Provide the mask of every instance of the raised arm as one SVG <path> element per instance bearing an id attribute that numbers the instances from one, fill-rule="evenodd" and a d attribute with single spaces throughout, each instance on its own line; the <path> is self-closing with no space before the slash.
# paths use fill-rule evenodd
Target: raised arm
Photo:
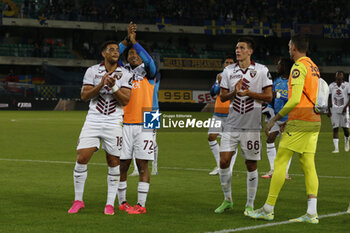
<path id="1" fill-rule="evenodd" d="M 131 42 L 133 45 L 133 47 L 141 58 L 146 67 L 149 67 L 150 71 L 150 75 L 152 79 L 155 76 L 156 72 L 156 67 L 154 61 L 150 55 L 147 52 L 136 40 L 136 33 L 134 32 L 132 33 L 131 33 L 129 37 Z"/>

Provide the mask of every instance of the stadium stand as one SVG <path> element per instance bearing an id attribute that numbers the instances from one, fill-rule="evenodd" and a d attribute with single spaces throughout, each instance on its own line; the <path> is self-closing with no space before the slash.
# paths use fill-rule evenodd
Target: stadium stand
<path id="1" fill-rule="evenodd" d="M 138 38 L 147 41 L 162 75 L 161 90 L 208 90 L 216 74 L 221 68 L 221 59 L 234 51 L 235 41 L 243 35 L 253 36 L 257 44 L 253 59 L 268 66 L 273 74 L 276 70 L 275 64 L 278 58 L 288 56 L 288 42 L 291 35 L 297 32 L 310 34 L 312 46 L 308 55 L 320 66 L 322 76 L 329 81 L 336 70 L 343 70 L 349 74 L 350 58 L 350 50 L 347 44 L 350 36 L 350 2 L 343 0 L 311 1 L 301 14 L 298 10 L 301 0 L 292 1 L 264 0 L 255 1 L 249 0 L 244 2 L 224 0 L 213 0 L 209 1 L 197 0 L 190 1 L 160 0 L 148 1 L 76 0 L 72 1 L 64 0 L 45 1 L 41 0 L 1 0 L 0 5 L 2 11 L 0 41 L 0 83 L 3 83 L 1 93 L 5 93 L 9 85 L 6 78 L 12 69 L 17 77 L 22 77 L 13 89 L 15 94 L 45 98 L 79 98 L 79 88 L 83 74 L 86 68 L 100 59 L 99 46 L 103 41 L 111 39 L 121 40 L 125 35 L 127 25 L 132 19 L 138 26 Z M 186 82 L 186 87 L 179 85 Z M 44 85 L 48 88 L 40 88 Z"/>
<path id="2" fill-rule="evenodd" d="M 264 0 L 258 1 L 250 0 L 242 2 L 237 0 L 214 0 L 210 1 L 194 0 L 190 1 L 182 0 L 174 0 L 134 1 L 122 0 L 118 1 L 106 0 L 95 1 L 91 0 L 69 1 L 70 0 L 52 1 L 16 0 L 15 2 L 21 10 L 23 17 L 33 18 L 42 13 L 46 14 L 49 19 L 64 20 L 97 21 L 108 21 L 129 22 L 131 18 L 136 21 L 141 20 L 146 24 L 150 24 L 155 22 L 155 18 L 166 18 L 171 19 L 172 24 L 201 26 L 204 19 L 209 19 L 231 21 L 245 21 L 245 26 L 252 26 L 254 21 L 264 21 L 272 23 L 302 23 L 343 24 L 350 23 L 350 15 L 345 13 L 350 8 L 350 4 L 347 0 L 311 1 L 301 12 L 299 9 L 304 2 L 303 0 L 288 0 L 284 1 L 272 0 Z M 253 5 L 255 7 L 247 7 Z"/>

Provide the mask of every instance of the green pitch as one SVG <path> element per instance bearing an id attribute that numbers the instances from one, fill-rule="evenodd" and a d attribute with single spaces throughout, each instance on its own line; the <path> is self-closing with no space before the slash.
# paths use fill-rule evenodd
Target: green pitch
<path id="1" fill-rule="evenodd" d="M 215 163 L 207 142 L 207 134 L 204 130 L 195 131 L 175 130 L 177 131 L 159 130 L 157 139 L 159 147 L 159 176 L 151 176 L 151 184 L 147 202 L 147 213 L 143 215 L 130 215 L 117 211 L 115 216 L 107 216 L 103 214 L 106 198 L 106 180 L 107 170 L 104 153 L 99 150 L 90 162 L 84 197 L 86 208 L 76 215 L 68 215 L 67 211 L 71 206 L 74 196 L 72 173 L 76 157 L 75 146 L 87 112 L 45 112 L 1 111 L 0 119 L 0 232 L 123 232 L 149 232 L 153 233 L 176 232 L 207 232 L 248 227 L 267 224 L 267 222 L 251 220 L 243 215 L 246 198 L 246 178 L 244 160 L 239 156 L 236 162 L 232 179 L 232 191 L 234 203 L 233 210 L 220 215 L 214 214 L 214 210 L 222 203 L 223 197 L 218 176 L 208 176 Z M 350 152 L 345 153 L 343 136 L 340 132 L 340 154 L 333 154 L 332 133 L 329 119 L 324 117 L 318 144 L 316 160 L 320 186 L 318 204 L 318 212 L 320 216 L 342 212 L 347 209 L 350 198 Z M 272 223 L 277 223 L 300 216 L 306 212 L 307 203 L 304 182 L 297 156 L 294 156 L 290 170 L 292 180 L 286 181 L 275 208 L 275 219 Z M 318 225 L 295 223 L 248 230 L 244 232 L 309 232 L 350 232 L 350 215 L 341 214 L 338 216 L 321 218 Z M 266 199 L 270 180 L 260 179 L 254 208 L 260 208 Z M 134 205 L 137 198 L 137 177 L 129 177 L 127 197 L 130 204 Z M 262 151 L 262 160 L 259 164 L 259 173 L 269 171 L 265 142 Z M 191 113 L 203 119 L 210 117 L 211 113 Z"/>

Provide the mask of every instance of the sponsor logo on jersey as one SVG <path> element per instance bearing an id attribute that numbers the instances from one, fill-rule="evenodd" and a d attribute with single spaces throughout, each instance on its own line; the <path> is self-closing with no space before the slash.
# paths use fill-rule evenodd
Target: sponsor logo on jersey
<path id="1" fill-rule="evenodd" d="M 241 79 L 242 77 L 242 75 L 240 74 L 238 75 L 230 75 L 230 79 Z"/>

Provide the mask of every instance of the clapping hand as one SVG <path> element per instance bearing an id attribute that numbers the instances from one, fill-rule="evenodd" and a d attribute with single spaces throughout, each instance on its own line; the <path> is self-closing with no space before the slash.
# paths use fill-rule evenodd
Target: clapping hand
<path id="1" fill-rule="evenodd" d="M 111 77 L 110 75 L 115 71 L 111 71 L 109 72 L 104 74 L 102 78 L 101 83 L 103 83 L 103 85 L 106 85 L 110 87 L 114 86 L 115 82 L 115 77 Z"/>
<path id="2" fill-rule="evenodd" d="M 129 23 L 128 32 L 128 36 L 131 42 L 134 44 L 136 43 L 136 28 L 137 30 L 136 24 L 135 24 L 132 22 Z"/>

